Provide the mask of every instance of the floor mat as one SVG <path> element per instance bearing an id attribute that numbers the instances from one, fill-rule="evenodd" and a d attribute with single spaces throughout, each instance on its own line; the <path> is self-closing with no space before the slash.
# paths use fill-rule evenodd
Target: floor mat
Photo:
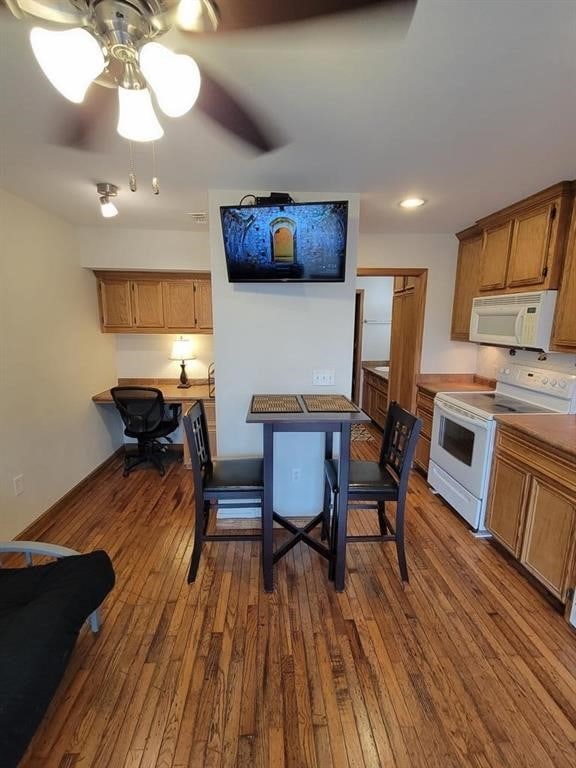
<path id="1" fill-rule="evenodd" d="M 351 439 L 353 441 L 366 441 L 373 442 L 375 438 L 366 426 L 362 424 L 352 424 Z"/>

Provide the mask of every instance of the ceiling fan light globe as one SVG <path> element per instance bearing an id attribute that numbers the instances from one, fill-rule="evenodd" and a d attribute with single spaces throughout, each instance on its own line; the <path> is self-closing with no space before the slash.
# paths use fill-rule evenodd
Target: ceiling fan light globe
<path id="1" fill-rule="evenodd" d="M 90 84 L 105 68 L 105 59 L 98 41 L 86 30 L 78 28 L 61 31 L 51 31 L 36 27 L 30 31 L 30 39 L 32 50 L 43 72 L 57 90 L 69 100 L 75 103 L 81 103 Z"/>
<path id="2" fill-rule="evenodd" d="M 118 90 L 119 100 L 119 114 L 117 128 L 119 135 L 131 141 L 146 142 L 157 140 L 164 136 L 164 131 L 155 114 L 148 89 L 126 89 L 119 86 Z"/>
<path id="3" fill-rule="evenodd" d="M 190 110 L 198 97 L 201 81 L 200 71 L 195 61 L 190 56 L 175 54 L 163 45 L 153 42 L 144 45 L 140 52 L 139 61 L 141 70 L 147 81 L 154 91 L 159 106 L 166 115 L 172 117 L 180 117 Z"/>
<path id="4" fill-rule="evenodd" d="M 217 7 L 211 0 L 180 0 L 177 11 L 176 20 L 178 26 L 185 31 L 196 32 L 213 32 L 218 28 L 219 20 L 219 15 Z"/>
<path id="5" fill-rule="evenodd" d="M 178 6 L 177 15 L 177 24 L 183 29 L 191 31 L 198 31 L 200 28 L 202 16 L 202 5 L 201 0 L 181 0 Z"/>

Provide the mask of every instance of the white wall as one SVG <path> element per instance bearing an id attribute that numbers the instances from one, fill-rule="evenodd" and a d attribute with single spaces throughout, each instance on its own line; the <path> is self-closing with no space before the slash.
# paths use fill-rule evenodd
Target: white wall
<path id="1" fill-rule="evenodd" d="M 364 290 L 364 319 L 362 339 L 362 360 L 388 360 L 390 351 L 391 324 L 394 278 L 390 277 L 358 277 L 356 281 L 356 288 Z"/>
<path id="2" fill-rule="evenodd" d="M 458 243 L 453 235 L 438 235 L 361 233 L 359 240 L 358 265 L 362 267 L 428 267 L 428 277 L 421 369 L 425 373 L 467 373 L 476 371 L 476 345 L 450 341 L 450 332 Z"/>
<path id="3" fill-rule="evenodd" d="M 516 350 L 515 356 L 510 356 L 508 348 L 478 345 L 478 358 L 477 373 L 488 378 L 495 378 L 500 367 L 505 367 L 511 363 L 530 366 L 550 370 L 555 370 L 574 375 L 576 374 L 576 355 L 560 353 L 546 353 L 546 360 L 538 360 L 539 353 L 534 351 Z"/>
<path id="4" fill-rule="evenodd" d="M 94 276 L 80 266 L 73 230 L 70 226 L 28 203 L 0 190 L 0 225 L 2 249 L 0 265 L 0 422 L 2 429 L 0 472 L 0 539 L 14 537 L 101 463 L 121 444 L 121 431 L 110 409 L 98 407 L 90 400 L 93 395 L 111 386 L 116 381 L 114 337 L 100 334 Z M 24 493 L 14 496 L 13 477 L 23 474 Z"/>
<path id="5" fill-rule="evenodd" d="M 116 340 L 118 378 L 179 378 L 181 369 L 179 361 L 171 360 L 170 355 L 172 344 L 175 338 L 180 338 L 180 334 L 117 334 Z M 192 340 L 194 353 L 197 359 L 186 362 L 186 373 L 190 379 L 207 379 L 208 368 L 213 359 L 213 334 L 185 334 L 185 338 Z"/>
<path id="6" fill-rule="evenodd" d="M 195 232 L 189 231 L 120 229 L 113 220 L 110 227 L 106 226 L 95 228 L 81 227 L 76 229 L 80 262 L 83 266 L 93 269 L 181 270 L 210 270 L 208 231 Z"/>
<path id="7" fill-rule="evenodd" d="M 218 427 L 218 451 L 220 455 L 246 455 L 262 453 L 262 426 L 245 423 L 251 395 L 257 393 L 311 392 L 313 369 L 334 369 L 336 386 L 328 388 L 315 387 L 313 391 L 350 393 L 352 360 L 355 282 L 359 203 L 358 195 L 339 194 L 338 199 L 349 199 L 349 213 L 346 279 L 345 283 L 307 284 L 230 284 L 227 278 L 218 206 L 236 204 L 248 190 L 229 191 L 216 190 L 209 193 L 210 241 L 213 298 L 215 363 L 217 373 L 216 400 Z M 323 484 L 323 436 L 318 434 L 276 435 L 275 451 L 275 509 L 282 514 L 305 515 L 316 513 L 321 508 Z M 292 193 L 296 201 L 333 200 L 335 194 Z M 291 469 L 296 466 L 301 469 L 302 477 L 297 483 L 291 482 Z"/>

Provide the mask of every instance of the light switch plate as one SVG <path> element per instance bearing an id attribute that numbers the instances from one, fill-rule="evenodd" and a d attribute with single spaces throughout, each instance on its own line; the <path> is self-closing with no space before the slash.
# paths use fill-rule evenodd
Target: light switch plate
<path id="1" fill-rule="evenodd" d="M 335 370 L 313 370 L 313 386 L 334 386 L 335 382 Z"/>

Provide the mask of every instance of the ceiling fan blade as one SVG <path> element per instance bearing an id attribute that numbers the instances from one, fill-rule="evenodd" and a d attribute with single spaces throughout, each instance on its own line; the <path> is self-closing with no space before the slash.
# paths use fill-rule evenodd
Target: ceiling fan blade
<path id="1" fill-rule="evenodd" d="M 199 95 L 194 108 L 201 111 L 228 131 L 261 152 L 268 152 L 281 146 L 285 143 L 279 136 L 273 136 L 271 130 L 264 127 L 248 109 L 225 87 L 202 68 L 202 80 Z"/>
<path id="2" fill-rule="evenodd" d="M 65 115 L 53 140 L 58 145 L 81 150 L 95 150 L 98 145 L 98 134 L 101 127 L 106 124 L 113 122 L 115 109 L 117 111 L 117 91 L 92 83 L 88 90 L 84 101 L 79 105 L 73 105 L 67 102 L 64 107 Z"/>
<path id="3" fill-rule="evenodd" d="M 358 10 L 368 7 L 383 6 L 388 7 L 391 12 L 401 12 L 411 16 L 418 0 L 290 0 L 290 2 L 279 2 L 279 0 L 260 0 L 256 2 L 252 0 L 217 0 L 220 16 L 219 31 L 229 31 L 305 20 L 315 17 Z"/>

